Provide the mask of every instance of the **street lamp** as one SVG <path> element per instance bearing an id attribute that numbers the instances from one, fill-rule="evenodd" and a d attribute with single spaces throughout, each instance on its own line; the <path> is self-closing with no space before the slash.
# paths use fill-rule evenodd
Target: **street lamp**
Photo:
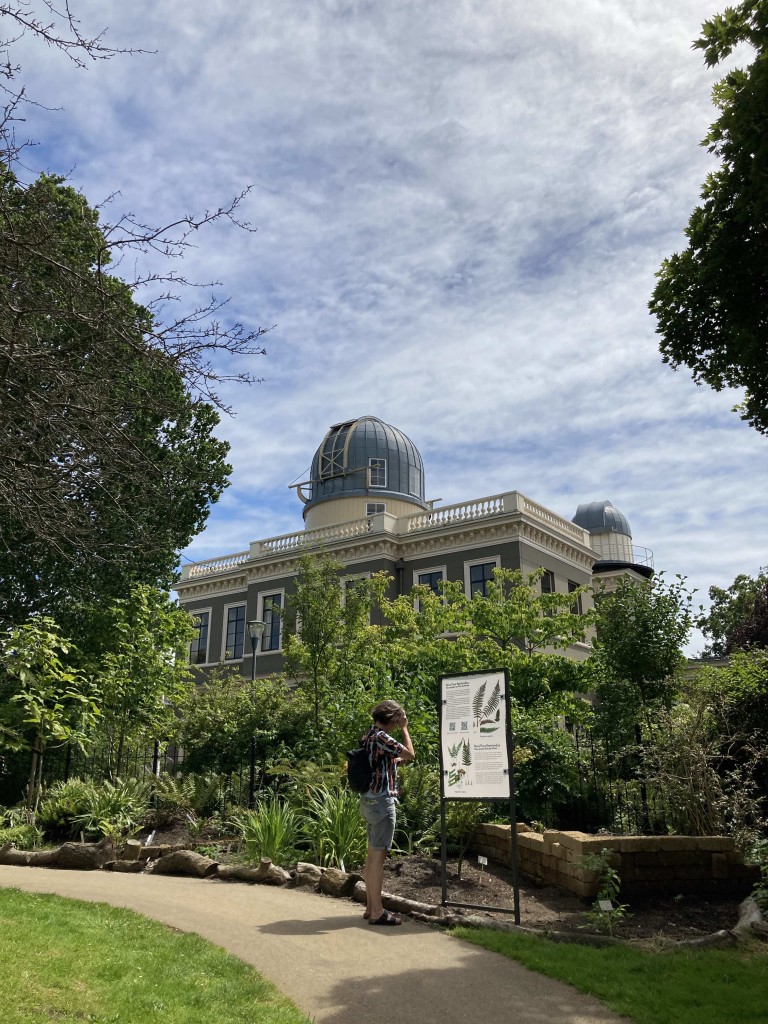
<path id="1" fill-rule="evenodd" d="M 251 680 L 255 682 L 256 674 L 256 651 L 257 647 L 266 627 L 266 623 L 261 620 L 253 620 L 246 622 L 252 648 L 252 673 Z M 255 773 L 256 751 L 256 738 L 252 732 L 250 747 L 249 797 L 248 802 L 249 808 L 253 808 L 255 799 Z"/>
<path id="2" fill-rule="evenodd" d="M 252 620 L 247 622 L 248 633 L 251 641 L 253 658 L 252 661 L 252 680 L 255 680 L 256 656 L 256 650 L 259 642 L 266 628 L 266 623 L 261 620 Z"/>

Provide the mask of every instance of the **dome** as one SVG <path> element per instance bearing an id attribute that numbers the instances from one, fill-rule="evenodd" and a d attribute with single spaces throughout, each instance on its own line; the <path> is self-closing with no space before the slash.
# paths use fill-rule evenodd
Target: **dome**
<path id="1" fill-rule="evenodd" d="M 631 539 L 632 535 L 629 524 L 625 516 L 607 500 L 580 504 L 572 521 L 577 525 L 587 530 L 591 535 L 609 533 L 618 533 Z"/>
<path id="2" fill-rule="evenodd" d="M 423 461 L 419 452 L 413 443 L 403 432 L 375 417 L 365 416 L 333 425 L 328 431 L 313 457 L 307 499 L 304 508 L 305 520 L 309 509 L 321 503 L 342 498 L 364 496 L 379 502 L 389 498 L 404 500 L 425 510 Z"/>

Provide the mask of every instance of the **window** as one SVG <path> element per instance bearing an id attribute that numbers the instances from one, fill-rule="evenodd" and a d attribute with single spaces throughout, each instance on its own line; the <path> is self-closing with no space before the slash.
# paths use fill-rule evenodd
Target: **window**
<path id="1" fill-rule="evenodd" d="M 226 612 L 223 660 L 233 660 L 242 659 L 244 650 L 246 605 L 226 607 Z"/>
<path id="2" fill-rule="evenodd" d="M 469 563 L 465 563 L 465 589 L 471 599 L 476 593 L 487 597 L 487 584 L 492 578 L 494 569 L 499 567 L 500 561 L 497 555 L 494 559 Z"/>
<path id="3" fill-rule="evenodd" d="M 579 592 L 576 596 L 570 608 L 571 614 L 578 615 L 583 615 L 582 596 Z M 568 579 L 568 592 L 571 593 L 579 589 L 579 584 Z"/>
<path id="4" fill-rule="evenodd" d="M 194 665 L 197 664 L 205 664 L 207 661 L 208 638 L 210 610 L 193 612 L 197 631 L 191 642 L 190 649 L 190 663 Z"/>
<path id="5" fill-rule="evenodd" d="M 262 636 L 260 650 L 264 653 L 277 651 L 281 649 L 283 591 L 277 593 L 261 595 L 260 600 L 262 611 L 261 617 L 265 624 L 265 629 Z"/>
<path id="6" fill-rule="evenodd" d="M 554 573 L 548 570 L 545 570 L 541 578 L 541 594 L 550 594 L 555 592 L 555 582 Z"/>
<path id="7" fill-rule="evenodd" d="M 368 502 L 366 506 L 366 515 L 370 516 L 385 512 L 386 510 L 386 503 L 382 502 Z"/>
<path id="8" fill-rule="evenodd" d="M 422 474 L 420 468 L 413 466 L 409 466 L 409 492 L 417 497 L 421 496 L 422 484 Z"/>
<path id="9" fill-rule="evenodd" d="M 444 579 L 444 571 L 441 567 L 440 569 L 428 570 L 415 573 L 415 584 L 422 585 L 428 586 L 435 594 L 441 594 L 441 589 L 440 585 Z"/>
<path id="10" fill-rule="evenodd" d="M 369 486 L 373 488 L 384 488 L 387 486 L 386 459 L 382 458 L 369 458 Z"/>

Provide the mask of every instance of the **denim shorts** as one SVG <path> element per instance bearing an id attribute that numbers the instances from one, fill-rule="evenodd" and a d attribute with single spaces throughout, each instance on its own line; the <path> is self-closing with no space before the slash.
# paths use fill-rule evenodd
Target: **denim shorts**
<path id="1" fill-rule="evenodd" d="M 388 793 L 374 796 L 360 796 L 360 809 L 367 826 L 368 848 L 376 850 L 390 850 L 394 834 L 396 818 L 396 799 Z"/>

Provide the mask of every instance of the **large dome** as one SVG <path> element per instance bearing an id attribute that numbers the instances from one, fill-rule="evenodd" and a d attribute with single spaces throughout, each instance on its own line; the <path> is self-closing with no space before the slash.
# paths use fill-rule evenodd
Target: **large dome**
<path id="1" fill-rule="evenodd" d="M 333 425 L 326 434 L 313 457 L 307 499 L 304 509 L 305 520 L 309 510 L 323 502 L 352 497 L 366 497 L 372 501 L 383 502 L 390 498 L 408 502 L 425 509 L 423 460 L 415 445 L 403 432 L 375 417 L 365 416 Z"/>

